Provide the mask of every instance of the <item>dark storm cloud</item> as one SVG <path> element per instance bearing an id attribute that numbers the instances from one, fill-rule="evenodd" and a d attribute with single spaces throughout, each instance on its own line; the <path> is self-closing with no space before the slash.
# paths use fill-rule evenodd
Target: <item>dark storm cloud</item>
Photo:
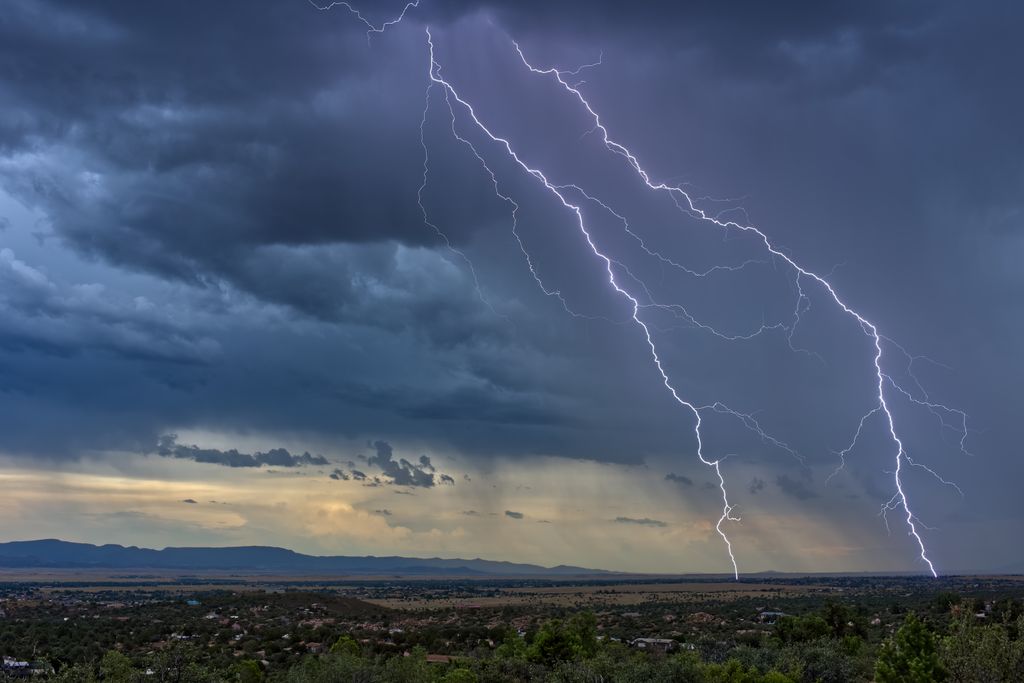
<path id="1" fill-rule="evenodd" d="M 196 500 L 189 498 L 188 499 L 184 499 L 180 502 L 190 504 L 199 504 Z"/>
<path id="2" fill-rule="evenodd" d="M 666 481 L 671 481 L 681 485 L 689 487 L 693 485 L 693 480 L 686 476 L 673 473 L 669 473 L 664 476 Z"/>
<path id="3" fill-rule="evenodd" d="M 253 468 L 265 466 L 290 468 L 304 466 L 325 466 L 331 464 L 322 456 L 308 453 L 292 454 L 284 448 L 271 449 L 267 452 L 243 453 L 233 449 L 225 451 L 209 448 L 200 448 L 194 445 L 188 446 L 178 444 L 176 435 L 168 435 L 161 438 L 155 453 L 164 457 L 192 460 L 199 463 L 215 464 L 236 468 Z"/>
<path id="4" fill-rule="evenodd" d="M 748 491 L 752 494 L 756 494 L 764 490 L 767 484 L 766 481 L 758 477 L 754 477 L 751 481 L 748 487 Z"/>
<path id="5" fill-rule="evenodd" d="M 113 294 L 99 284 L 61 286 L 48 277 L 46 273 L 19 259 L 12 250 L 3 247 L 0 252 L 0 346 L 9 350 L 25 349 L 57 356 L 71 356 L 94 350 L 124 358 L 155 362 L 201 364 L 213 361 L 221 349 L 215 340 L 196 333 L 156 309 L 144 297 L 131 298 Z"/>
<path id="6" fill-rule="evenodd" d="M 944 462 L 968 491 L 986 491 L 985 514 L 1020 519 L 1015 497 L 1002 495 L 1021 467 L 1004 459 L 1020 442 L 1024 281 L 1021 276 L 1024 91 L 1012 85 L 1024 60 L 1019 4 L 891 2 L 589 3 L 422 1 L 405 23 L 366 43 L 364 29 L 344 11 L 318 12 L 303 3 L 217 3 L 202 7 L 103 0 L 85 5 L 14 0 L 0 21 L 0 187 L 43 215 L 33 228 L 0 222 L 4 250 L 20 230 L 112 274 L 108 289 L 13 248 L 0 252 L 0 449 L 36 457 L 62 457 L 105 448 L 141 452 L 169 429 L 265 430 L 356 439 L 382 433 L 452 448 L 472 458 L 530 453 L 634 462 L 693 454 L 692 423 L 665 394 L 634 328 L 566 317 L 558 302 L 540 295 L 508 233 L 509 214 L 464 148 L 452 143 L 445 114 L 437 105 L 427 127 L 433 162 L 426 204 L 456 246 L 469 249 L 499 316 L 482 303 L 466 267 L 424 225 L 414 198 L 423 176 L 419 129 L 426 75 L 420 20 L 432 22 L 445 66 L 487 114 L 542 163 L 562 164 L 564 145 L 590 128 L 571 98 L 555 101 L 541 78 L 527 84 L 503 31 L 510 32 L 539 63 L 580 64 L 605 51 L 604 65 L 587 73 L 586 92 L 658 179 L 683 175 L 709 195 L 748 196 L 748 214 L 783 246 L 822 273 L 840 262 L 836 285 L 897 339 L 959 369 L 918 368 L 942 399 L 960 397 L 980 429 L 971 437 L 991 468 Z M 694 397 L 735 401 L 799 448 L 813 467 L 827 466 L 871 403 L 870 350 L 820 331 L 836 323 L 819 291 L 799 342 L 836 355 L 825 367 L 801 366 L 779 336 L 761 345 L 720 345 L 690 330 L 657 331 L 667 366 Z M 543 273 L 589 314 L 628 320 L 579 248 L 565 215 L 535 197 L 535 187 L 497 162 L 502 187 L 523 201 L 521 231 Z M 760 468 L 749 493 L 771 481 L 799 501 L 819 494 L 795 475 L 778 475 L 778 453 L 725 419 L 708 423 L 713 457 L 736 452 Z M 376 454 L 376 466 L 334 474 L 420 487 L 447 480 L 428 462 Z M 885 501 L 891 494 L 889 445 L 872 444 L 849 465 L 856 492 Z M 616 188 L 629 187 L 605 156 L 558 168 Z M 752 288 L 745 284 L 691 297 L 714 313 L 731 310 Z M 640 215 L 659 247 L 690 255 L 664 215 Z M 945 506 L 917 470 L 925 517 L 941 521 Z M 245 464 L 254 455 L 198 449 L 185 456 Z M 155 279 L 165 299 L 154 298 L 127 275 Z M 935 426 L 910 423 L 906 434 L 915 444 Z"/>
<path id="7" fill-rule="evenodd" d="M 818 497 L 818 495 L 807 483 L 786 475 L 779 475 L 776 479 L 776 484 L 781 491 L 788 496 L 803 501 Z M 754 485 L 750 486 L 753 490 Z"/>
<path id="8" fill-rule="evenodd" d="M 437 485 L 454 485 L 455 481 L 452 476 L 437 471 L 428 455 L 420 455 L 418 465 L 403 458 L 394 459 L 394 450 L 390 443 L 378 439 L 370 444 L 374 449 L 374 454 L 367 457 L 361 453 L 356 459 L 366 462 L 369 467 L 378 468 L 381 472 L 380 476 L 368 476 L 364 471 L 354 469 L 354 461 L 347 461 L 351 469 L 347 472 L 337 467 L 329 476 L 333 479 L 345 481 L 352 480 L 365 482 L 365 486 L 377 487 L 387 485 L 411 487 L 431 488 Z"/>
<path id="9" fill-rule="evenodd" d="M 398 461 L 393 459 L 393 447 L 387 442 L 379 440 L 372 444 L 377 453 L 367 458 L 367 464 L 380 468 L 385 476 L 389 477 L 395 485 L 431 488 L 436 484 L 434 469 L 426 455 L 421 457 L 422 464 L 418 466 L 401 457 Z"/>
<path id="10" fill-rule="evenodd" d="M 505 516 L 513 519 L 520 520 L 525 517 L 524 513 L 515 511 L 506 510 L 504 513 Z"/>
<path id="11" fill-rule="evenodd" d="M 666 527 L 669 525 L 665 522 L 660 520 L 649 518 L 634 518 L 621 516 L 614 518 L 613 523 L 635 525 L 657 527 Z"/>

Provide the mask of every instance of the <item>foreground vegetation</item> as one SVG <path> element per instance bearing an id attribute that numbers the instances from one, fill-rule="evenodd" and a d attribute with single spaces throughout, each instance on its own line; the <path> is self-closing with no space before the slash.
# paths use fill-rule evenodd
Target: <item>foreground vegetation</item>
<path id="1" fill-rule="evenodd" d="M 901 579 L 863 580 L 855 584 L 834 582 L 827 592 L 819 583 L 806 593 L 769 595 L 773 610 L 761 611 L 767 601 L 746 595 L 732 599 L 709 595 L 685 604 L 648 603 L 598 612 L 564 605 L 403 612 L 334 593 L 286 592 L 210 593 L 199 600 L 153 594 L 144 600 L 111 602 L 106 593 L 60 594 L 61 598 L 22 593 L 20 601 L 7 599 L 8 617 L 0 622 L 0 655 L 7 657 L 0 680 L 28 678 L 76 683 L 215 683 L 372 683 L 652 682 L 705 683 L 1024 681 L 1024 604 L 1019 583 L 985 584 L 973 579 L 954 584 L 962 593 Z"/>

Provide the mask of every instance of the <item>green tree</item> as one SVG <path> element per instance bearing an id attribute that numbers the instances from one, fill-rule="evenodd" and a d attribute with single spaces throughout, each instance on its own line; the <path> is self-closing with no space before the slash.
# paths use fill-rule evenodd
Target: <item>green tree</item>
<path id="1" fill-rule="evenodd" d="M 478 676 L 471 670 L 464 668 L 457 668 L 448 672 L 440 679 L 440 683 L 478 683 Z"/>
<path id="2" fill-rule="evenodd" d="M 100 662 L 100 672 L 102 680 L 112 683 L 130 683 L 137 678 L 137 673 L 130 659 L 123 654 L 117 651 L 111 650 L 104 655 Z"/>
<path id="3" fill-rule="evenodd" d="M 238 683 L 262 683 L 264 676 L 258 662 L 253 660 L 244 660 L 235 665 L 235 671 Z"/>
<path id="4" fill-rule="evenodd" d="M 763 674 L 754 666 L 746 667 L 737 660 L 732 659 L 722 664 L 708 664 L 703 666 L 703 683 L 794 683 L 794 679 L 777 671 L 770 671 Z"/>
<path id="5" fill-rule="evenodd" d="M 934 634 L 911 612 L 894 636 L 883 644 L 875 668 L 875 676 L 878 683 L 929 683 L 946 680 L 948 673 L 939 660 Z"/>
<path id="6" fill-rule="evenodd" d="M 420 647 L 416 647 L 406 656 L 393 656 L 385 662 L 381 677 L 373 679 L 386 683 L 428 683 L 434 679 L 431 665 L 426 662 L 426 651 Z"/>
<path id="7" fill-rule="evenodd" d="M 973 614 L 961 613 L 954 618 L 948 635 L 940 642 L 940 658 L 954 681 L 967 683 L 1024 681 L 1024 641 L 1011 639 L 1008 629 L 1002 624 L 979 626 Z M 1024 618 L 1019 618 L 1016 627 L 1017 633 L 1024 625 Z"/>
<path id="8" fill-rule="evenodd" d="M 55 676 L 50 679 L 56 683 L 95 683 L 97 679 L 91 666 L 76 664 L 77 665 L 63 667 Z"/>
<path id="9" fill-rule="evenodd" d="M 807 642 L 831 635 L 832 629 L 825 619 L 817 615 L 809 615 L 804 617 L 788 616 L 779 619 L 774 628 L 774 634 L 783 644 Z"/>
<path id="10" fill-rule="evenodd" d="M 591 612 L 583 612 L 573 616 L 567 623 L 557 619 L 547 621 L 535 635 L 526 653 L 529 660 L 549 665 L 563 661 L 570 661 L 594 657 L 598 648 L 596 618 Z"/>
<path id="11" fill-rule="evenodd" d="M 349 635 L 340 636 L 337 641 L 331 646 L 330 651 L 333 654 L 345 654 L 353 657 L 357 657 L 361 656 L 361 648 L 358 642 Z"/>

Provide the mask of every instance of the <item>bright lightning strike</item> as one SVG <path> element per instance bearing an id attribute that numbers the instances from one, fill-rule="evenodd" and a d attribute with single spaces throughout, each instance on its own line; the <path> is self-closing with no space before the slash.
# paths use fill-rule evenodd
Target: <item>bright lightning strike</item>
<path id="1" fill-rule="evenodd" d="M 343 0 L 339 1 L 333 1 L 328 4 L 322 6 L 317 4 L 314 0 L 308 0 L 311 5 L 318 10 L 323 11 L 328 11 L 339 6 L 346 9 L 363 24 L 367 27 L 367 40 L 369 41 L 374 33 L 383 33 L 389 28 L 401 22 L 409 10 L 418 7 L 420 0 L 412 0 L 405 5 L 399 15 L 392 19 L 384 21 L 379 25 L 375 25 L 362 14 L 361 11 L 352 6 L 349 2 Z"/>
<path id="2" fill-rule="evenodd" d="M 626 230 L 648 254 L 693 276 L 704 277 L 719 269 L 732 270 L 748 265 L 724 266 L 704 272 L 694 271 L 649 248 L 630 228 L 627 220 L 605 202 L 590 195 L 575 185 L 562 185 L 551 182 L 542 171 L 529 165 L 516 153 L 508 140 L 492 132 L 478 117 L 473 108 L 442 75 L 434 51 L 433 41 L 428 31 L 431 82 L 443 87 L 465 111 L 475 126 L 491 140 L 503 147 L 511 159 L 527 173 L 537 179 L 564 207 L 575 215 L 575 221 L 593 255 L 603 262 L 610 286 L 630 303 L 633 320 L 642 332 L 657 370 L 674 400 L 693 414 L 698 458 L 706 465 L 714 469 L 722 495 L 723 509 L 715 528 L 724 540 L 736 577 L 738 569 L 730 541 L 723 527 L 726 522 L 739 520 L 733 513 L 719 459 L 705 457 L 701 432 L 702 410 L 712 409 L 734 415 L 766 441 L 798 456 L 788 445 L 766 434 L 752 417 L 724 407 L 719 403 L 708 406 L 697 406 L 682 397 L 664 368 L 649 327 L 640 316 L 641 309 L 652 307 L 663 308 L 679 314 L 691 324 L 727 340 L 746 340 L 773 329 L 785 330 L 790 347 L 800 352 L 793 342 L 794 331 L 811 304 L 802 284 L 807 281 L 821 288 L 832 302 L 857 323 L 872 347 L 873 382 L 876 392 L 876 403 L 860 421 L 853 442 L 839 453 L 843 461 L 856 444 L 868 418 L 880 412 L 895 452 L 894 495 L 883 507 L 883 511 L 900 510 L 904 515 L 909 535 L 917 546 L 919 556 L 934 577 L 937 573 L 919 529 L 925 527 L 914 514 L 904 484 L 904 466 L 918 467 L 962 493 L 955 484 L 940 477 L 934 470 L 910 457 L 898 432 L 886 387 L 891 386 L 906 399 L 939 415 L 943 427 L 950 427 L 944 416 L 960 417 L 961 450 L 967 451 L 964 444 L 967 434 L 966 413 L 913 395 L 900 387 L 884 369 L 884 344 L 889 340 L 879 332 L 877 325 L 844 301 L 827 278 L 802 266 L 778 247 L 757 227 L 711 214 L 702 209 L 682 187 L 654 181 L 631 150 L 611 137 L 600 116 L 580 90 L 579 83 L 568 82 L 565 77 L 576 73 L 554 68 L 537 68 L 530 63 L 518 44 L 512 43 L 522 63 L 531 73 L 552 78 L 581 105 L 593 124 L 590 132 L 598 132 L 606 148 L 624 159 L 650 190 L 668 194 L 681 212 L 720 229 L 734 229 L 756 236 L 769 258 L 777 260 L 793 271 L 797 295 L 791 323 L 763 324 L 759 329 L 747 334 L 725 334 L 696 320 L 682 305 L 655 303 L 641 281 L 598 247 L 589 231 L 580 206 L 569 199 L 569 191 L 574 190 L 588 201 L 594 202 L 620 220 Z M 641 286 L 645 296 L 631 292 L 617 275 L 617 269 Z"/>
<path id="3" fill-rule="evenodd" d="M 580 105 L 593 125 L 585 134 L 599 133 L 606 149 L 622 158 L 649 190 L 667 194 L 681 213 L 721 230 L 737 230 L 754 237 L 766 252 L 763 260 L 749 260 L 733 265 L 719 265 L 700 271 L 681 264 L 650 247 L 630 226 L 625 216 L 577 185 L 553 183 L 543 171 L 527 163 L 514 149 L 511 141 L 495 133 L 480 119 L 471 103 L 462 97 L 452 83 L 443 77 L 430 30 L 425 30 L 429 50 L 428 87 L 420 133 L 424 152 L 423 181 L 417 196 L 427 225 L 436 231 L 450 249 L 466 261 L 480 292 L 476 272 L 465 253 L 455 249 L 444 233 L 429 220 L 422 201 L 429 171 L 429 156 L 423 132 L 434 86 L 443 89 L 453 136 L 468 148 L 490 177 L 497 196 L 512 208 L 512 231 L 534 280 L 546 295 L 556 297 L 572 316 L 587 317 L 573 311 L 560 292 L 545 285 L 518 230 L 518 204 L 500 189 L 498 178 L 474 144 L 457 130 L 457 108 L 465 114 L 476 129 L 497 146 L 523 171 L 538 182 L 572 216 L 591 254 L 602 264 L 609 286 L 630 305 L 630 317 L 643 336 L 653 364 L 672 399 L 693 416 L 698 459 L 715 472 L 723 506 L 715 528 L 725 545 L 736 579 L 740 573 L 725 524 L 740 521 L 730 500 L 721 466 L 725 456 L 713 460 L 705 454 L 702 427 L 704 410 L 730 415 L 768 444 L 801 458 L 787 443 L 765 432 L 752 414 L 738 412 L 720 402 L 698 406 L 682 396 L 664 367 L 650 327 L 640 313 L 651 308 L 666 311 L 693 327 L 728 341 L 745 341 L 772 331 L 783 331 L 791 350 L 814 354 L 794 346 L 794 332 L 811 305 L 803 284 L 814 285 L 859 326 L 871 349 L 871 383 L 875 392 L 874 405 L 861 417 L 851 442 L 837 454 L 841 464 L 826 478 L 826 484 L 842 470 L 847 456 L 855 449 L 869 420 L 879 414 L 894 452 L 894 494 L 880 509 L 888 529 L 887 512 L 901 511 L 920 558 L 934 577 L 938 575 L 919 529 L 930 529 L 914 514 L 904 485 L 904 466 L 920 468 L 963 495 L 956 483 L 944 479 L 930 467 L 911 458 L 898 431 L 890 402 L 896 397 L 934 413 L 943 429 L 958 432 L 960 451 L 967 454 L 967 415 L 963 411 L 932 401 L 913 373 L 913 362 L 926 358 L 912 355 L 879 331 L 878 326 L 843 300 L 827 277 L 805 268 L 774 244 L 762 230 L 747 222 L 723 218 L 729 211 L 713 214 L 701 208 L 683 187 L 653 180 L 632 151 L 612 137 L 596 111 L 580 89 L 583 80 L 567 81 L 566 76 L 579 77 L 582 70 L 600 65 L 600 61 L 571 70 L 534 67 L 516 42 L 512 45 L 525 68 L 535 75 L 552 78 Z M 583 201 L 592 203 L 616 218 L 647 255 L 690 276 L 699 278 L 736 271 L 755 263 L 780 262 L 793 272 L 796 300 L 789 322 L 763 323 L 751 333 L 726 333 L 698 320 L 682 305 L 655 301 L 646 285 L 622 263 L 606 253 L 596 242 L 584 216 Z M 906 375 L 913 381 L 916 392 L 906 389 L 885 370 L 887 344 L 907 358 Z M 339 4 L 346 8 L 368 27 L 368 37 L 402 21 L 407 11 L 418 6 L 419 0 L 408 3 L 397 18 L 375 26 L 347 2 L 335 2 L 316 9 L 326 10 Z"/>

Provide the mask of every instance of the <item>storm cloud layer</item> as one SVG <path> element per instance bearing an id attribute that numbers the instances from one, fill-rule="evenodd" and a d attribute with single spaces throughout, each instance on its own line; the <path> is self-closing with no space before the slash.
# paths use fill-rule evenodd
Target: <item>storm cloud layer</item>
<path id="1" fill-rule="evenodd" d="M 319 12 L 307 2 L 217 3 L 202 8 L 105 0 L 84 5 L 14 0 L 0 20 L 0 453 L 22 461 L 61 463 L 112 453 L 139 458 L 169 433 L 221 434 L 217 447 L 164 441 L 160 456 L 237 468 L 319 466 L 341 485 L 383 480 L 424 492 L 455 481 L 428 457 L 395 458 L 394 453 L 448 452 L 472 471 L 539 455 L 567 457 L 566 480 L 579 460 L 647 466 L 677 494 L 714 507 L 708 471 L 695 460 L 690 419 L 667 398 L 642 344 L 561 210 L 538 194 L 535 182 L 494 157 L 502 188 L 521 202 L 519 233 L 539 272 L 583 317 L 575 318 L 539 289 L 511 233 L 510 209 L 465 147 L 453 139 L 440 92 L 423 120 L 428 61 L 423 26 L 431 25 L 446 70 L 494 125 L 555 174 L 602 188 L 628 188 L 622 167 L 597 153 L 587 120 L 565 94 L 522 71 L 511 38 L 539 65 L 602 64 L 586 71 L 584 88 L 611 127 L 661 178 L 686 183 L 699 196 L 741 198 L 721 205 L 759 225 L 800 262 L 830 273 L 839 290 L 911 352 L 900 374 L 971 414 L 970 459 L 957 453 L 955 433 L 903 406 L 910 435 L 965 492 L 964 498 L 916 471 L 911 481 L 945 560 L 991 553 L 991 567 L 1018 559 L 971 533 L 989 523 L 1020 529 L 1024 512 L 1008 485 L 1023 473 L 1020 457 L 1024 334 L 1024 136 L 1024 96 L 1017 87 L 1024 11 L 1009 1 L 970 7 L 953 3 L 645 3 L 421 2 L 400 25 L 371 38 L 346 11 Z M 724 414 L 709 417 L 713 453 L 731 458 L 740 504 L 834 518 L 878 532 L 878 520 L 852 521 L 891 496 L 884 439 L 869 435 L 840 478 L 824 484 L 871 398 L 869 347 L 845 337 L 818 297 L 795 344 L 818 355 L 794 354 L 779 334 L 754 347 L 725 343 L 657 319 L 669 367 L 698 401 L 724 400 L 754 415 L 798 450 L 802 460 L 753 437 Z M 656 263 L 644 273 L 667 292 L 684 291 L 698 311 L 731 330 L 791 313 L 790 283 L 762 262 L 749 268 L 771 286 L 739 278 L 687 289 Z M 694 245 L 634 188 L 618 195 L 649 239 L 673 255 L 749 257 L 741 240 Z M 601 523 L 653 532 L 676 525 L 632 512 Z M 331 444 L 373 441 L 364 461 L 334 468 L 356 454 Z M 274 444 L 257 449 L 226 444 L 254 433 Z M 416 197 L 425 179 L 424 207 L 447 241 L 426 225 Z M 391 6 L 372 7 L 374 21 L 390 16 Z M 420 122 L 431 160 L 425 177 Z"/>

